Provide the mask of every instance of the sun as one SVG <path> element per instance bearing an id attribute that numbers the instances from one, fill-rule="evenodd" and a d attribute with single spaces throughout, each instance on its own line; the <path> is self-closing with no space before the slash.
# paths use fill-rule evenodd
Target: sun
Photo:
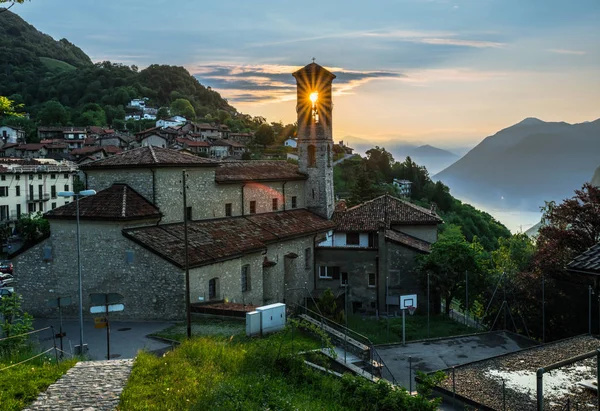
<path id="1" fill-rule="evenodd" d="M 318 92 L 314 92 L 310 94 L 309 98 L 312 103 L 315 104 L 318 99 Z"/>

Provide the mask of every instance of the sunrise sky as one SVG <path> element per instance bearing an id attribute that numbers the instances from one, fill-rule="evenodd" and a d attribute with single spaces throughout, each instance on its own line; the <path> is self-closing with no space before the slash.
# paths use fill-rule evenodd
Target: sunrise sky
<path id="1" fill-rule="evenodd" d="M 600 0 L 327 0 L 317 1 L 255 0 L 187 1 L 181 0 L 138 0 L 116 1 L 69 0 L 55 1 L 33 0 L 11 9 L 37 28 L 57 39 L 64 37 L 80 47 L 95 61 L 107 60 L 144 67 L 153 63 L 184 66 L 204 84 L 218 91 L 242 112 L 266 117 L 270 121 L 295 122 L 294 82 L 290 72 L 310 62 L 312 57 L 336 74 L 335 89 L 334 134 L 337 139 L 353 136 L 377 142 L 393 139 L 426 143 L 445 148 L 473 146 L 483 138 L 526 117 L 536 117 L 548 121 L 582 122 L 600 117 Z"/>

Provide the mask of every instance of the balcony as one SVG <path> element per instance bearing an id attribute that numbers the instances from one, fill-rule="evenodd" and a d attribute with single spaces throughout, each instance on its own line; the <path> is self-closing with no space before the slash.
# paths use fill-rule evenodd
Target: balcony
<path id="1" fill-rule="evenodd" d="M 50 194 L 42 194 L 40 197 L 40 194 L 35 194 L 37 195 L 29 196 L 28 195 L 27 202 L 29 203 L 40 202 L 44 201 L 48 201 L 50 198 Z"/>

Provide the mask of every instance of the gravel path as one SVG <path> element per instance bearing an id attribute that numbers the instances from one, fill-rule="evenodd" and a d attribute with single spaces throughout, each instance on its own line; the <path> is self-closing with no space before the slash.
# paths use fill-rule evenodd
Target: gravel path
<path id="1" fill-rule="evenodd" d="M 62 411 L 105 411 L 113 410 L 117 407 L 121 393 L 129 377 L 133 363 L 133 358 L 124 360 L 96 361 L 79 362 L 55 383 L 50 386 L 47 391 L 39 395 L 38 399 L 23 411 L 47 411 L 51 410 Z"/>
<path id="2" fill-rule="evenodd" d="M 499 410 L 503 409 L 503 394 L 502 390 L 503 380 L 506 385 L 506 410 L 536 410 L 536 369 L 600 348 L 600 340 L 590 336 L 581 336 L 567 340 L 484 361 L 455 368 L 456 384 L 456 393 L 492 408 Z M 563 410 L 569 398 L 573 410 L 578 403 L 579 409 L 595 409 L 597 402 L 596 394 L 579 386 L 579 382 L 586 380 L 596 380 L 596 359 L 592 358 L 572 364 L 544 374 L 544 410 Z M 440 385 L 451 393 L 453 388 L 451 371 L 448 378 Z"/>

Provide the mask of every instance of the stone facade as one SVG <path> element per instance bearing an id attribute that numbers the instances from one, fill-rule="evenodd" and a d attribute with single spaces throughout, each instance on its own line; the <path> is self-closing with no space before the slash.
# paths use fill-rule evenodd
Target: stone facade
<path id="1" fill-rule="evenodd" d="M 124 318 L 140 320 L 183 318 L 185 312 L 184 291 L 184 271 L 123 237 L 121 230 L 128 227 L 157 223 L 149 220 L 126 223 L 86 221 L 82 220 L 80 224 L 82 281 L 84 316 L 89 317 L 89 294 L 115 292 L 123 295 L 125 308 L 123 312 L 111 314 L 112 318 Z M 16 289 L 23 297 L 23 309 L 36 317 L 57 316 L 56 308 L 48 308 L 47 300 L 70 295 L 74 304 L 63 309 L 63 316 L 75 318 L 78 314 L 78 281 L 76 235 L 76 222 L 71 220 L 51 220 L 51 237 L 14 258 Z"/>

